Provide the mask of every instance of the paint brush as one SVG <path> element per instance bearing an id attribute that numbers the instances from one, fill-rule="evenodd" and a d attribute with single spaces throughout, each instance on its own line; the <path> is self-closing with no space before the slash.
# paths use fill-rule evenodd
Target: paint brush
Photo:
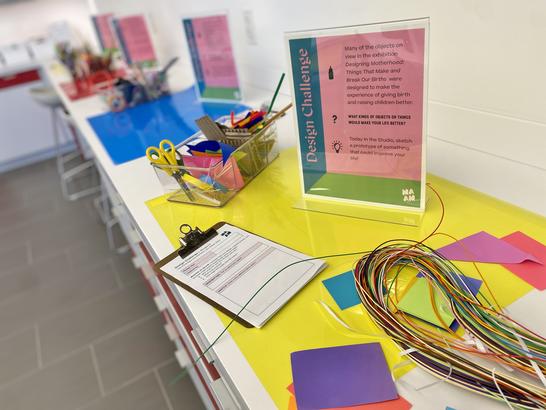
<path id="1" fill-rule="evenodd" d="M 268 109 L 267 114 L 268 114 L 271 112 L 278 94 L 281 86 L 283 82 L 285 75 L 285 73 L 282 73 L 282 74 L 279 81 L 275 91 L 271 102 Z"/>

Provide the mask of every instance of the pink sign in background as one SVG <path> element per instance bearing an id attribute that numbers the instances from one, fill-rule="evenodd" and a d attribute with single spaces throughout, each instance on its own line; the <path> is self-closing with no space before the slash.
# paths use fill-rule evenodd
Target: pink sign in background
<path id="1" fill-rule="evenodd" d="M 109 13 L 95 16 L 95 20 L 98 32 L 100 37 L 102 41 L 102 44 L 105 49 L 119 48 L 111 25 L 111 21 L 113 17 L 113 14 Z"/>
<path id="2" fill-rule="evenodd" d="M 425 39 L 424 28 L 383 32 L 321 37 L 317 38 L 317 46 L 326 158 L 327 172 L 401 179 L 420 180 L 422 161 L 424 49 Z M 383 104 L 374 102 L 381 99 L 407 101 L 412 104 Z M 374 89 L 348 90 L 347 85 L 373 86 Z M 396 65 L 384 64 L 373 65 L 372 62 L 386 62 L 387 60 L 404 62 Z M 382 97 L 381 93 L 405 93 L 399 97 Z M 372 97 L 348 97 L 349 93 L 366 93 Z M 350 101 L 371 101 L 375 104 L 350 104 Z M 382 152 L 392 152 L 393 156 L 373 154 L 369 151 Z M 349 121 L 369 121 L 370 124 L 349 124 Z M 400 88 L 386 89 L 384 85 L 394 84 Z M 383 148 L 370 149 L 365 146 L 382 145 Z M 375 69 L 387 69 L 389 72 L 375 73 Z M 402 125 L 390 125 L 391 122 L 405 123 Z M 382 76 L 386 81 L 372 80 Z M 360 80 L 347 82 L 347 77 Z M 394 52 L 398 55 L 377 55 Z M 379 139 L 390 140 L 394 142 L 383 142 Z M 399 115 L 412 117 L 400 119 Z M 395 145 L 404 149 L 392 149 Z M 382 124 L 371 124 L 372 120 Z M 400 144 L 397 139 L 407 141 Z M 362 150 L 358 155 L 354 150 Z M 399 79 L 391 81 L 395 76 Z M 379 84 L 384 88 L 378 89 Z"/>
<path id="3" fill-rule="evenodd" d="M 193 28 L 204 79 L 206 86 L 229 88 L 239 88 L 236 70 L 235 62 L 231 43 L 227 15 L 213 16 L 201 17 L 192 19 L 192 24 Z"/>
<path id="4" fill-rule="evenodd" d="M 156 61 L 156 57 L 152 40 L 148 30 L 144 16 L 138 15 L 120 18 L 118 21 L 127 52 L 131 61 L 135 63 L 151 61 Z"/>

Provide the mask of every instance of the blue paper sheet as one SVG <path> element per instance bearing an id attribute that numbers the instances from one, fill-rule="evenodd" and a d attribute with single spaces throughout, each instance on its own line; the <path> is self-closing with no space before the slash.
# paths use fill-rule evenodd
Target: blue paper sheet
<path id="1" fill-rule="evenodd" d="M 476 296 L 479 292 L 479 290 L 482 284 L 482 281 L 474 278 L 469 277 L 462 275 L 458 275 L 474 296 Z M 456 319 L 451 325 L 450 328 L 453 332 L 459 329 L 459 324 Z"/>
<path id="2" fill-rule="evenodd" d="M 205 140 L 207 141 L 202 141 L 194 145 L 188 144 L 187 146 L 190 150 L 193 156 L 193 152 L 202 152 L 211 151 L 215 152 L 221 149 L 222 157 L 222 162 L 224 165 L 231 155 L 235 150 L 235 147 L 228 144 L 222 143 L 217 141 Z"/>
<path id="3" fill-rule="evenodd" d="M 195 88 L 193 87 L 151 102 L 145 103 L 118 113 L 107 113 L 87 119 L 113 161 L 116 165 L 144 156 L 147 146 L 157 146 L 161 140 L 168 139 L 177 144 L 194 134 L 198 129 L 195 120 L 205 115 L 215 119 L 225 115 L 229 115 L 232 111 L 238 113 L 249 108 L 241 104 L 200 102 L 197 98 Z"/>
<path id="4" fill-rule="evenodd" d="M 333 298 L 340 309 L 343 310 L 356 305 L 360 304 L 360 299 L 357 293 L 355 286 L 353 272 L 351 271 L 346 272 L 323 281 L 323 283 Z"/>

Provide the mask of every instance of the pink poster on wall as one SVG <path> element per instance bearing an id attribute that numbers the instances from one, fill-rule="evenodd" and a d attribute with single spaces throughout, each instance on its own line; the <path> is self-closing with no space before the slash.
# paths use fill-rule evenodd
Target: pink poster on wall
<path id="1" fill-rule="evenodd" d="M 124 55 L 129 64 L 140 63 L 156 63 L 156 56 L 152 39 L 147 26 L 145 17 L 141 15 L 132 15 L 114 20 L 114 25 L 120 40 Z"/>
<path id="2" fill-rule="evenodd" d="M 235 57 L 230 35 L 228 18 L 227 14 L 212 15 L 188 18 L 184 18 L 182 22 L 186 36 L 196 80 L 196 86 L 201 97 L 205 99 L 230 100 L 241 100 L 240 87 L 236 67 Z"/>
<path id="3" fill-rule="evenodd" d="M 425 203 L 426 90 L 427 80 L 428 19 L 411 20 L 287 34 L 292 75 L 292 81 L 299 138 L 300 160 L 304 195 L 385 205 L 422 211 Z"/>
<path id="4" fill-rule="evenodd" d="M 205 83 L 214 87 L 220 87 L 233 88 L 238 87 L 238 82 L 233 53 L 229 32 L 227 15 L 219 15 L 217 16 L 212 16 L 196 18 L 192 20 L 199 56 L 202 67 Z"/>

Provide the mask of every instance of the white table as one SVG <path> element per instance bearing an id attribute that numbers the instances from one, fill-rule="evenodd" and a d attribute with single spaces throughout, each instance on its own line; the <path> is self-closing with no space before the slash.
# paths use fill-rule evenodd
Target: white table
<path id="1" fill-rule="evenodd" d="M 66 74 L 58 67 L 46 67 L 47 73 L 64 103 L 94 154 L 116 216 L 135 256 L 134 263 L 142 271 L 148 282 L 155 301 L 165 318 L 167 334 L 177 347 L 176 357 L 183 366 L 189 362 L 189 354 L 195 359 L 225 327 L 209 305 L 175 285 L 157 278 L 150 265 L 173 251 L 173 247 L 145 204 L 145 201 L 163 195 L 163 190 L 145 157 L 115 167 L 86 118 L 105 112 L 107 108 L 98 96 L 72 102 L 64 95 L 57 84 L 66 80 Z M 256 376 L 251 367 L 229 334 L 226 334 L 207 355 L 190 373 L 204 402 L 209 409 L 218 408 L 235 409 L 239 408 L 262 409 L 276 408 L 275 404 Z M 440 382 L 415 368 L 396 382 L 399 393 L 414 404 L 414 409 L 444 409 L 446 401 L 459 410 L 474 408 L 495 409 L 505 408 L 505 404 L 467 393 L 444 382 Z M 512 304 L 516 319 L 524 319 L 524 312 L 534 306 L 535 312 L 540 311 L 536 304 L 546 305 L 546 300 L 540 292 L 534 291 Z M 281 147 L 289 145 L 289 141 L 296 141 L 290 118 L 286 118 L 278 123 Z M 173 72 L 172 89 L 178 90 L 191 86 L 191 80 Z M 269 93 L 256 91 L 246 103 L 252 106 L 257 106 L 270 97 Z M 528 324 L 540 332 L 545 327 L 537 315 L 538 322 Z M 435 382 L 435 384 L 425 389 L 418 388 Z"/>
<path id="2" fill-rule="evenodd" d="M 156 261 L 171 253 L 173 248 L 160 227 L 147 208 L 144 202 L 164 193 L 156 176 L 145 157 L 116 166 L 112 161 L 86 118 L 106 112 L 108 108 L 98 96 L 72 101 L 60 90 L 59 83 L 69 80 L 67 74 L 59 64 L 44 67 L 47 75 L 62 99 L 65 106 L 74 120 L 81 134 L 91 148 L 104 181 L 116 215 L 135 255 L 134 262 L 143 272 L 149 281 L 159 308 L 165 311 L 166 320 L 173 323 L 167 328 L 179 351 L 177 358 L 183 363 L 188 352 L 196 359 L 197 349 L 204 350 L 210 341 L 214 340 L 223 329 L 223 325 L 212 308 L 206 303 L 180 288 L 176 294 L 182 312 L 170 302 L 166 291 L 151 271 L 150 258 Z M 211 351 L 216 371 L 202 362 L 190 373 L 207 408 L 252 408 L 267 409 L 276 407 L 235 343 L 226 335 Z M 192 80 L 178 76 L 173 69 L 171 85 L 174 91 L 191 86 Z M 260 98 L 256 93 L 256 99 L 244 101 L 251 106 L 259 105 L 270 96 L 265 94 Z M 186 319 L 194 330 L 189 331 L 183 324 Z M 183 342 L 172 333 L 174 325 Z M 183 343 L 189 349 L 184 351 Z"/>

